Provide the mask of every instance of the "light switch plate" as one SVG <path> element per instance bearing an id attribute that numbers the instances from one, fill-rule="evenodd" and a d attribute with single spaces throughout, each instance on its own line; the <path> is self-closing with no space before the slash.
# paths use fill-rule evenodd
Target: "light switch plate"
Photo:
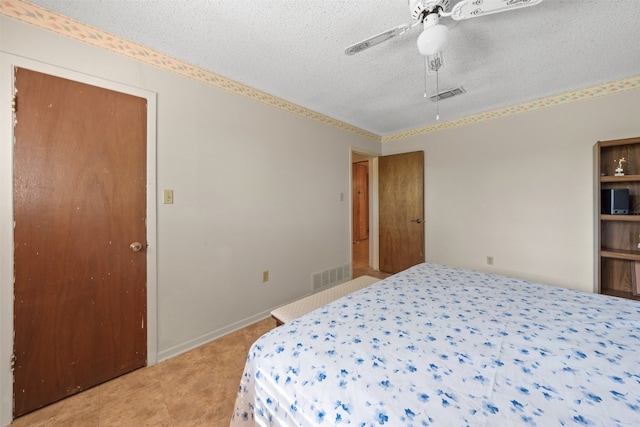
<path id="1" fill-rule="evenodd" d="M 173 190 L 169 189 L 165 189 L 163 192 L 163 203 L 166 204 L 173 204 L 174 202 L 173 194 Z"/>

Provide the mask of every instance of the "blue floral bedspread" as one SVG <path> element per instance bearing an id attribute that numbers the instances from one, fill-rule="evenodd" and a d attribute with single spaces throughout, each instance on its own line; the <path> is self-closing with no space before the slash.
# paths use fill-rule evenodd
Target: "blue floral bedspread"
<path id="1" fill-rule="evenodd" d="M 421 264 L 338 300 L 261 336 L 250 349 L 238 393 L 231 426 L 474 426 L 640 426 L 640 302 L 565 289 L 510 278 L 431 264 Z"/>

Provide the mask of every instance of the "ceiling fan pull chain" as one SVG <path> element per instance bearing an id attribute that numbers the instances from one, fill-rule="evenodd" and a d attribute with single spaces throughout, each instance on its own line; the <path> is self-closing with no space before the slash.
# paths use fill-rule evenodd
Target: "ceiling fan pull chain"
<path id="1" fill-rule="evenodd" d="M 423 57 L 425 58 L 424 77 L 424 98 L 427 98 L 427 82 L 428 66 L 427 61 L 428 63 L 428 58 L 427 56 Z"/>
<path id="2" fill-rule="evenodd" d="M 436 120 L 439 121 L 439 74 L 439 67 L 436 71 Z"/>
<path id="3" fill-rule="evenodd" d="M 440 66 L 439 65 L 435 68 L 436 74 L 436 94 L 435 98 L 436 102 L 436 120 L 439 121 L 439 95 L 438 97 L 439 91 L 439 70 Z M 423 96 L 426 100 L 427 96 L 427 78 L 429 63 L 428 65 L 429 57 L 425 55 L 424 85 L 424 92 Z"/>

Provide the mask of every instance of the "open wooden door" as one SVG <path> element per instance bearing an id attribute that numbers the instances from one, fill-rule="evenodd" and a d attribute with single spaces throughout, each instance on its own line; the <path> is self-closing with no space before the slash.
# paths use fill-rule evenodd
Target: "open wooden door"
<path id="1" fill-rule="evenodd" d="M 15 277 L 14 294 L 14 416 L 20 415 L 145 365 L 146 361 L 146 99 L 24 69 L 16 68 L 15 83 L 17 89 L 14 168 Z"/>
<path id="2" fill-rule="evenodd" d="M 380 270 L 385 272 L 396 273 L 424 261 L 424 151 L 415 152 L 379 157 L 379 235 L 380 243 L 379 248 Z"/>

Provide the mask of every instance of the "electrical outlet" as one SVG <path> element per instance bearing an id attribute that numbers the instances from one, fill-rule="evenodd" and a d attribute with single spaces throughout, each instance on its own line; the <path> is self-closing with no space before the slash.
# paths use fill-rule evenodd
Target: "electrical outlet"
<path id="1" fill-rule="evenodd" d="M 262 274 L 262 282 L 264 283 L 269 281 L 269 272 L 268 270 L 264 270 Z"/>
<path id="2" fill-rule="evenodd" d="M 487 255 L 486 260 L 487 265 L 492 265 L 494 264 L 494 260 L 493 256 L 488 256 Z"/>

